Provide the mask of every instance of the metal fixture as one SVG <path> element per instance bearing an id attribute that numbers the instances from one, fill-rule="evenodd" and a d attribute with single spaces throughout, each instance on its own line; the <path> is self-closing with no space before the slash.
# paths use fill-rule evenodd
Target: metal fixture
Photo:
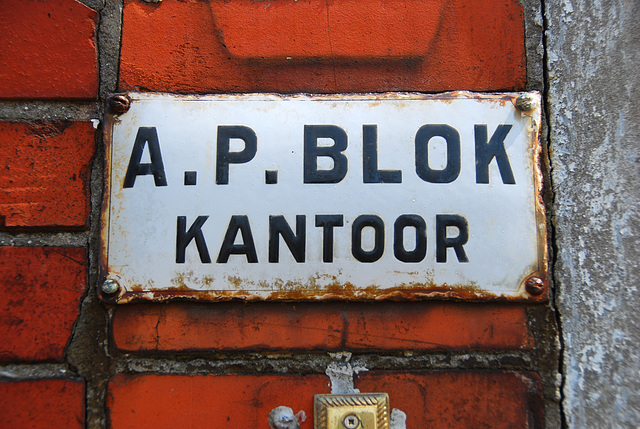
<path id="1" fill-rule="evenodd" d="M 365 394 L 347 394 L 343 395 L 321 394 L 315 395 L 314 400 L 315 415 L 314 420 L 314 429 L 390 429 L 390 421 L 389 398 L 386 393 L 367 393 Z"/>
<path id="2" fill-rule="evenodd" d="M 126 113 L 129 109 L 131 105 L 131 101 L 130 97 L 125 94 L 113 94 L 108 100 L 108 104 L 110 109 L 112 113 L 117 114 L 121 114 Z"/>
<path id="3" fill-rule="evenodd" d="M 540 278 L 535 276 L 526 280 L 525 286 L 528 293 L 535 296 L 541 295 L 545 289 L 545 285 L 544 281 Z"/>
<path id="4" fill-rule="evenodd" d="M 526 93 L 517 97 L 515 105 L 517 109 L 522 112 L 527 113 L 533 111 L 537 107 L 537 103 L 536 98 L 530 94 Z"/>
<path id="5" fill-rule="evenodd" d="M 120 286 L 119 285 L 116 281 L 111 279 L 106 279 L 101 286 L 101 290 L 104 294 L 108 295 L 112 295 L 116 293 L 120 290 Z"/>

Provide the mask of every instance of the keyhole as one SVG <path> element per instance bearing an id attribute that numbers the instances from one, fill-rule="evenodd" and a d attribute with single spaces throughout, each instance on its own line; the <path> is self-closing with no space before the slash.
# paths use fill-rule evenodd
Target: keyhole
<path id="1" fill-rule="evenodd" d="M 344 427 L 348 429 L 355 429 L 359 427 L 360 421 L 358 417 L 354 414 L 349 414 L 351 415 L 348 415 L 344 418 L 343 423 Z"/>

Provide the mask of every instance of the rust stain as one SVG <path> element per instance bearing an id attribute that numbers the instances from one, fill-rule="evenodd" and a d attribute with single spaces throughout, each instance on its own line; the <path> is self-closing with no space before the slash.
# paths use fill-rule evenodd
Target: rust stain
<path id="1" fill-rule="evenodd" d="M 429 299 L 490 301 L 513 302 L 545 302 L 545 295 L 532 296 L 525 293 L 510 297 L 499 295 L 485 291 L 475 284 L 464 284 L 438 285 L 432 282 L 422 283 L 417 282 L 404 284 L 391 288 L 382 288 L 374 286 L 359 288 L 350 283 L 334 283 L 320 287 L 313 281 L 304 284 L 304 288 L 291 282 L 276 282 L 280 290 L 251 290 L 242 288 L 242 280 L 236 278 L 238 290 L 202 290 L 190 288 L 183 284 L 154 291 L 146 291 L 138 284 L 130 286 L 128 290 L 117 298 L 117 303 L 126 303 L 146 301 L 171 301 L 175 300 L 190 301 L 210 301 L 215 302 L 239 300 L 244 301 L 260 301 L 267 300 L 290 301 L 378 301 L 382 300 L 401 301 L 417 301 Z M 548 281 L 545 277 L 540 276 L 546 285 Z M 535 273 L 527 278 L 539 274 Z"/>
<path id="2" fill-rule="evenodd" d="M 295 293 L 277 292 L 266 296 L 248 291 L 190 291 L 193 293 L 187 293 L 175 290 L 168 290 L 140 292 L 129 292 L 122 295 L 115 300 L 103 299 L 106 303 L 116 303 L 121 304 L 152 301 L 158 302 L 177 301 L 219 302 L 234 301 L 242 301 L 249 302 L 256 301 L 275 300 L 288 302 L 311 301 L 351 301 L 366 302 L 387 300 L 392 301 L 416 301 L 436 299 L 442 300 L 494 302 L 535 303 L 546 301 L 542 298 L 531 298 L 524 296 L 500 296 L 486 292 L 477 293 L 473 288 L 458 287 L 416 290 L 404 290 L 396 288 L 380 290 L 378 294 L 357 293 L 350 295 L 346 295 L 340 291 L 332 293 L 328 291 L 320 295 L 307 290 L 296 291 Z"/>

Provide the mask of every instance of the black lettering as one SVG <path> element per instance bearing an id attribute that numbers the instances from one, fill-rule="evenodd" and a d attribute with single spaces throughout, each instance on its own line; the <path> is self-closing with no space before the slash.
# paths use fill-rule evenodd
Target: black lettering
<path id="1" fill-rule="evenodd" d="M 348 161 L 346 157 L 342 152 L 347 149 L 347 134 L 343 129 L 335 125 L 304 125 L 304 183 L 338 183 L 346 176 L 348 167 Z M 333 160 L 333 167 L 328 170 L 318 170 L 317 158 L 322 156 L 329 157 Z M 318 146 L 318 138 L 331 138 L 335 143 L 331 146 Z"/>
<path id="2" fill-rule="evenodd" d="M 458 131 L 449 125 L 443 124 L 426 124 L 421 127 L 416 134 L 415 141 L 415 154 L 416 172 L 422 180 L 432 183 L 451 183 L 459 176 L 461 163 L 460 138 Z M 429 165 L 429 141 L 435 136 L 444 137 L 447 147 L 447 162 L 445 168 L 438 170 L 432 169 Z"/>
<path id="3" fill-rule="evenodd" d="M 246 255 L 247 262 L 254 263 L 258 262 L 255 246 L 247 215 L 234 215 L 231 218 L 221 246 L 216 262 L 219 263 L 227 263 L 231 254 Z M 241 232 L 243 244 L 234 244 L 239 230 Z"/>
<path id="4" fill-rule="evenodd" d="M 185 171 L 184 174 L 184 182 L 183 182 L 185 186 L 191 186 L 196 185 L 197 181 L 197 172 L 195 171 Z"/>
<path id="5" fill-rule="evenodd" d="M 265 173 L 265 184 L 277 184 L 278 180 L 278 170 L 266 170 Z"/>
<path id="6" fill-rule="evenodd" d="M 422 261 L 426 254 L 427 249 L 426 232 L 426 223 L 423 218 L 418 215 L 405 214 L 398 217 L 394 224 L 394 253 L 396 258 L 400 261 L 414 263 Z M 404 232 L 407 227 L 411 227 L 415 229 L 416 239 L 416 245 L 413 250 L 407 251 L 404 246 Z"/>
<path id="7" fill-rule="evenodd" d="M 198 216 L 190 227 L 188 231 L 186 231 L 186 216 L 178 216 L 177 219 L 176 255 L 176 263 L 185 263 L 185 254 L 186 248 L 193 239 L 195 239 L 196 244 L 200 259 L 202 263 L 211 263 L 211 259 L 207 247 L 202 230 L 202 226 L 208 218 L 208 216 Z"/>
<path id="8" fill-rule="evenodd" d="M 137 176 L 142 175 L 154 175 L 155 186 L 167 186 L 167 182 L 162 159 L 156 127 L 139 127 L 135 140 L 130 159 L 123 184 L 123 188 L 133 188 Z M 140 163 L 145 145 L 148 141 L 151 163 Z"/>
<path id="9" fill-rule="evenodd" d="M 233 126 L 218 126 L 217 133 L 216 170 L 216 184 L 228 184 L 229 180 L 229 164 L 237 164 L 246 163 L 253 159 L 257 151 L 257 137 L 254 131 L 250 128 L 246 126 L 235 125 Z M 245 145 L 244 149 L 238 152 L 230 152 L 230 139 L 239 139 L 243 140 Z"/>
<path id="10" fill-rule="evenodd" d="M 316 215 L 315 220 L 315 227 L 323 227 L 323 262 L 328 263 L 333 262 L 334 252 L 334 237 L 333 228 L 337 226 L 340 227 L 344 226 L 343 215 Z"/>
<path id="11" fill-rule="evenodd" d="M 360 215 L 353 221 L 352 228 L 352 254 L 358 261 L 368 263 L 374 262 L 380 259 L 384 252 L 384 223 L 382 219 L 375 215 Z M 362 247 L 362 232 L 365 227 L 372 227 L 374 230 L 374 246 L 372 250 L 366 252 Z"/>
<path id="12" fill-rule="evenodd" d="M 476 124 L 474 128 L 475 134 L 475 153 L 476 175 L 476 183 L 489 183 L 489 166 L 495 157 L 504 184 L 514 184 L 516 183 L 504 145 L 504 140 L 513 126 L 509 124 L 503 124 L 499 125 L 487 144 L 488 133 L 486 124 Z"/>
<path id="13" fill-rule="evenodd" d="M 467 221 L 463 216 L 450 214 L 451 215 L 436 215 L 436 262 L 443 263 L 447 261 L 447 248 L 452 247 L 455 251 L 458 261 L 465 263 L 469 261 L 463 247 L 468 241 L 468 225 Z M 447 227 L 454 227 L 458 229 L 458 235 L 455 237 L 447 237 Z"/>
<path id="14" fill-rule="evenodd" d="M 278 215 L 276 216 L 269 216 L 269 262 L 274 263 L 279 262 L 279 234 L 291 252 L 296 262 L 300 263 L 305 262 L 306 224 L 306 215 L 296 215 L 296 234 L 294 235 L 291 228 L 283 216 Z"/>
<path id="15" fill-rule="evenodd" d="M 363 125 L 363 179 L 364 183 L 401 183 L 402 179 L 402 172 L 399 170 L 378 170 L 378 158 L 377 135 L 377 125 Z"/>

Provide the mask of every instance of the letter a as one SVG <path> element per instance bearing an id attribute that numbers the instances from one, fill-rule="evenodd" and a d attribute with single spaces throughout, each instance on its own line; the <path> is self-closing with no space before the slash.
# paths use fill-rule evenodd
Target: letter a
<path id="1" fill-rule="evenodd" d="M 123 188 L 133 188 L 137 176 L 142 175 L 154 175 L 155 186 L 167 186 L 167 182 L 162 159 L 157 132 L 155 127 L 139 127 L 137 135 L 134 144 L 124 181 Z M 140 163 L 145 144 L 149 142 L 149 148 L 151 163 Z"/>

